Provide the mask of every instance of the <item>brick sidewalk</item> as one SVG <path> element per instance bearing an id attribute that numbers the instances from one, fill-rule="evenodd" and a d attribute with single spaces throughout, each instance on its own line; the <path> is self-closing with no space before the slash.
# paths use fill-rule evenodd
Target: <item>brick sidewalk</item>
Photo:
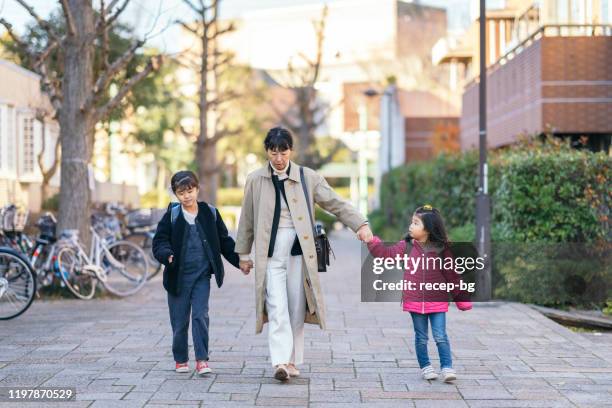
<path id="1" fill-rule="evenodd" d="M 132 407 L 170 405 L 199 406 L 269 406 L 352 407 L 356 405 L 383 407 L 521 407 L 612 406 L 612 342 L 609 337 L 575 333 L 551 321 L 524 305 L 504 303 L 478 304 L 470 312 L 458 312 L 452 304 L 448 319 L 448 330 L 458 379 L 453 385 L 421 381 L 414 351 L 410 318 L 394 303 L 360 304 L 359 242 L 342 231 L 333 237 L 333 245 L 337 258 L 330 272 L 320 276 L 326 296 L 329 329 L 325 332 L 307 324 L 305 361 L 301 377 L 283 385 L 272 379 L 265 331 L 260 335 L 254 335 L 254 299 L 253 276 L 245 277 L 238 271 L 228 266 L 224 287 L 219 291 L 215 286 L 211 299 L 211 363 L 214 373 L 205 378 L 174 373 L 169 322 L 164 292 L 158 279 L 136 296 L 123 300 L 65 301 L 37 302 L 19 319 L 0 323 L 0 386 L 77 386 L 78 400 L 65 406 Z M 438 365 L 435 344 L 430 340 L 430 354 L 437 369 Z M 0 405 L 15 408 L 15 402 Z"/>

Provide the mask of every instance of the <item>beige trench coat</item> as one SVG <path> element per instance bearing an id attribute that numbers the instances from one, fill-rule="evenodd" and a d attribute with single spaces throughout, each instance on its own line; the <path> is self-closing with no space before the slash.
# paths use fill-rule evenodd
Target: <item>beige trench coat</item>
<path id="1" fill-rule="evenodd" d="M 243 204 L 237 232 L 235 251 L 240 254 L 250 254 L 253 244 L 255 244 L 254 268 L 255 272 L 256 307 L 256 333 L 260 333 L 268 320 L 265 308 L 265 281 L 268 258 L 268 252 L 275 202 L 275 193 L 268 162 L 265 166 L 249 174 L 246 181 Z M 300 179 L 299 166 L 291 161 L 289 180 L 285 182 L 285 189 L 292 220 L 297 233 L 303 254 L 302 264 L 307 305 L 306 314 L 304 318 L 305 323 L 317 324 L 325 330 L 325 307 L 319 279 L 315 247 L 313 239 L 313 232 Z M 367 221 L 351 204 L 335 193 L 324 178 L 312 169 L 304 167 L 304 175 L 308 189 L 310 205 L 314 215 L 313 201 L 337 217 L 339 221 L 355 232 Z"/>

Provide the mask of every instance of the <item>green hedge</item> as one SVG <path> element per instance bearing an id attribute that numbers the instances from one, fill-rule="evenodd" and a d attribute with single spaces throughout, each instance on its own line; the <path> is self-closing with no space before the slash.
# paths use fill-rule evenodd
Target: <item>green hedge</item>
<path id="1" fill-rule="evenodd" d="M 611 194 L 610 185 L 610 170 L 611 158 L 601 153 L 595 154 L 578 151 L 528 151 L 509 154 L 503 157 L 502 164 L 503 171 L 498 191 L 494 198 L 494 207 L 496 216 L 506 239 L 531 242 L 537 241 L 558 242 L 594 242 L 607 239 L 610 231 L 608 218 Z"/>

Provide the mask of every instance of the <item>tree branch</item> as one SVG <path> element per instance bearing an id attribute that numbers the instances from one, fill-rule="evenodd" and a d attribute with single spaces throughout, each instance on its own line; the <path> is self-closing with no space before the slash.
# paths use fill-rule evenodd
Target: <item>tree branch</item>
<path id="1" fill-rule="evenodd" d="M 76 33 L 76 28 L 75 24 L 74 19 L 67 3 L 67 0 L 61 0 L 61 4 L 66 21 L 67 25 L 67 30 L 68 34 L 74 36 Z"/>
<path id="2" fill-rule="evenodd" d="M 59 37 L 49 22 L 42 18 L 36 13 L 34 9 L 23 0 L 16 0 L 37 22 L 41 28 L 43 28 L 48 34 L 52 38 L 59 41 Z"/>
<path id="3" fill-rule="evenodd" d="M 30 52 L 28 47 L 26 43 L 25 43 L 14 33 L 12 24 L 11 24 L 6 20 L 4 18 L 0 18 L 0 24 L 4 26 L 12 40 L 25 52 L 26 52 L 31 59 L 33 59 L 34 55 L 34 54 Z"/>
<path id="4" fill-rule="evenodd" d="M 243 95 L 233 91 L 228 91 L 223 93 L 223 97 L 219 96 L 207 102 L 207 105 L 212 108 L 215 107 L 215 108 L 227 102 L 236 99 Z"/>
<path id="5" fill-rule="evenodd" d="M 336 142 L 334 146 L 330 152 L 325 156 L 320 156 L 319 159 L 319 164 L 318 168 L 319 168 L 329 163 L 333 160 L 333 156 L 337 153 L 345 146 L 343 142 L 340 140 L 336 139 Z"/>
<path id="6" fill-rule="evenodd" d="M 176 20 L 176 23 L 182 26 L 182 27 L 196 36 L 200 36 L 199 32 L 197 29 L 197 24 L 195 28 L 190 27 L 190 25 L 180 20 Z"/>
<path id="7" fill-rule="evenodd" d="M 284 124 L 286 126 L 296 135 L 297 131 L 300 127 L 299 123 L 296 124 L 287 114 L 283 112 L 277 107 L 273 103 L 269 103 L 269 105 L 273 110 L 274 111 L 276 116 L 280 119 L 280 122 Z"/>
<path id="8" fill-rule="evenodd" d="M 117 9 L 114 14 L 109 17 L 106 21 L 106 27 L 108 27 L 114 23 L 120 15 L 126 8 L 130 1 L 131 0 L 125 0 Z M 119 1 L 114 1 L 108 6 L 108 11 L 111 11 L 113 7 Z"/>
<path id="9" fill-rule="evenodd" d="M 216 130 L 214 135 L 212 137 L 205 139 L 205 144 L 211 145 L 215 145 L 218 141 L 224 138 L 238 135 L 242 132 L 242 128 L 230 129 L 224 128 L 222 129 Z"/>
<path id="10" fill-rule="evenodd" d="M 229 23 L 228 26 L 223 29 L 215 31 L 214 34 L 213 34 L 209 36 L 209 40 L 214 40 L 219 37 L 229 32 L 231 32 L 235 30 L 235 27 L 233 23 Z"/>
<path id="11" fill-rule="evenodd" d="M 183 0 L 183 3 L 190 7 L 193 11 L 199 15 L 201 15 L 206 9 L 206 8 L 203 2 L 200 2 L 200 7 L 202 8 L 199 8 L 189 0 Z"/>
<path id="12" fill-rule="evenodd" d="M 105 71 L 101 73 L 93 88 L 93 92 L 85 103 L 84 109 L 88 109 L 92 107 L 103 92 L 105 90 L 116 74 L 128 65 L 130 61 L 132 61 L 135 56 L 137 49 L 143 46 L 145 41 L 139 40 L 134 43 L 128 50 L 110 65 Z"/>
<path id="13" fill-rule="evenodd" d="M 115 96 L 109 100 L 106 104 L 96 109 L 96 122 L 103 120 L 123 99 L 131 90 L 135 85 L 143 79 L 151 72 L 158 69 L 162 62 L 162 55 L 157 55 L 159 56 L 152 57 L 142 71 L 133 76 L 125 83 L 123 85 Z"/>
<path id="14" fill-rule="evenodd" d="M 59 45 L 57 41 L 53 40 L 42 52 L 37 55 L 35 61 L 33 61 L 33 70 L 37 70 L 39 66 L 45 62 L 45 61 L 49 56 L 52 51 L 56 49 Z"/>
<path id="15" fill-rule="evenodd" d="M 102 5 L 99 15 L 96 22 L 96 32 L 101 35 L 105 29 L 107 31 L 112 24 L 113 24 L 126 8 L 130 1 L 131 0 L 126 0 L 116 9 L 115 13 L 109 16 L 109 14 L 113 9 L 118 4 L 120 0 L 112 0 L 107 7 L 104 7 L 103 1 L 101 4 Z"/>
<path id="16" fill-rule="evenodd" d="M 104 0 L 101 0 L 99 19 L 97 25 L 99 24 L 101 33 L 102 40 L 101 49 L 101 54 L 100 58 L 101 64 L 104 70 L 107 70 L 109 66 L 108 58 L 109 52 L 109 38 L 108 31 L 106 28 L 106 14 L 108 9 L 106 8 Z"/>
<path id="17" fill-rule="evenodd" d="M 194 133 L 188 132 L 186 128 L 181 124 L 179 124 L 180 130 L 183 135 L 184 136 L 188 138 L 194 137 L 195 135 Z"/>

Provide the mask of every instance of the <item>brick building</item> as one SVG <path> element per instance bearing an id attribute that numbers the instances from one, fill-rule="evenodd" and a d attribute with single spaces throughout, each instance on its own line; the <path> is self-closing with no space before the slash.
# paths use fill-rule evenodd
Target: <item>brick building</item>
<path id="1" fill-rule="evenodd" d="M 515 142 L 521 134 L 534 135 L 549 132 L 565 139 L 573 145 L 582 145 L 594 151 L 609 151 L 612 128 L 612 10 L 607 0 L 590 0 L 579 2 L 542 0 L 538 2 L 511 1 L 513 8 L 500 11 L 487 11 L 487 136 L 489 147 L 501 147 Z M 478 53 L 477 41 L 465 39 L 461 44 L 470 51 L 461 53 L 466 68 L 460 125 L 462 150 L 471 149 L 478 146 L 478 104 L 477 59 L 470 55 Z M 438 57 L 439 63 L 447 63 L 454 54 L 450 49 L 446 58 L 442 52 Z M 511 25 L 507 16 L 514 12 Z M 488 18 L 490 15 L 505 18 Z M 508 38 L 508 26 L 511 34 Z"/>

